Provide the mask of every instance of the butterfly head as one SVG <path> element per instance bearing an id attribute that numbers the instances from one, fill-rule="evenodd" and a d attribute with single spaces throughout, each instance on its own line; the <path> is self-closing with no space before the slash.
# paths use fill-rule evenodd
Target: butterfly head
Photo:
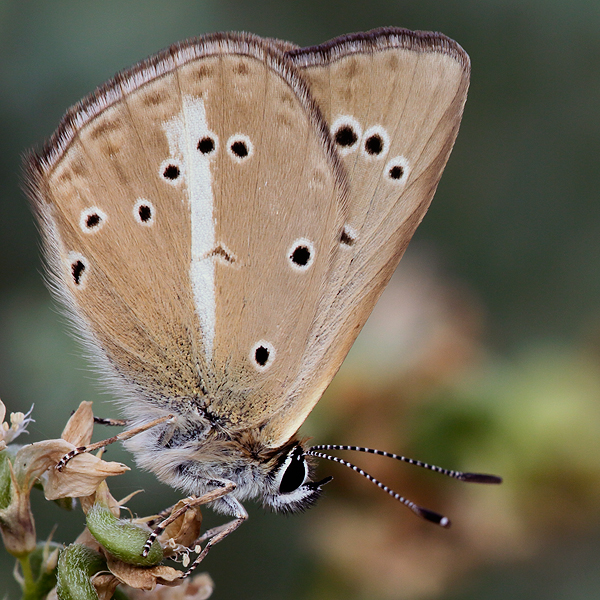
<path id="1" fill-rule="evenodd" d="M 275 464 L 270 470 L 267 478 L 268 482 L 263 491 L 263 503 L 274 511 L 283 513 L 303 511 L 313 505 L 318 499 L 322 492 L 322 486 L 330 481 L 332 476 L 316 482 L 311 480 L 312 466 L 308 460 L 304 450 L 298 442 L 279 455 Z"/>

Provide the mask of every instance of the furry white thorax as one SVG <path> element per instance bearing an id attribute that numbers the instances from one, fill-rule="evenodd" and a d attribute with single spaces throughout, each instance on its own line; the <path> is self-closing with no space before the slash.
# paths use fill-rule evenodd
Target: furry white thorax
<path id="1" fill-rule="evenodd" d="M 159 426 L 137 435 L 125 443 L 128 449 L 133 452 L 138 466 L 154 473 L 163 482 L 182 491 L 186 494 L 199 496 L 214 489 L 221 482 L 233 481 L 237 487 L 232 493 L 239 501 L 258 497 L 260 493 L 259 477 L 255 469 L 238 458 L 225 461 L 223 457 L 218 457 L 207 440 L 211 424 L 205 421 L 200 429 L 196 430 L 194 437 L 172 447 L 165 441 L 171 434 L 169 425 Z M 231 514 L 228 504 L 218 500 L 213 505 L 213 509 L 226 514 Z M 174 436 L 180 435 L 175 431 Z"/>
<path id="2" fill-rule="evenodd" d="M 200 496 L 230 482 L 237 486 L 229 495 L 240 502 L 247 500 L 258 500 L 278 513 L 300 510 L 313 503 L 320 494 L 320 489 L 316 489 L 309 481 L 309 471 L 307 467 L 305 480 L 301 486 L 291 492 L 283 494 L 279 491 L 283 473 L 290 462 L 285 460 L 287 450 L 282 453 L 281 463 L 274 467 L 240 454 L 238 450 L 226 440 L 216 440 L 210 423 L 199 414 L 177 417 L 175 423 L 165 423 L 137 435 L 124 443 L 133 454 L 139 467 L 152 472 L 163 482 L 190 495 Z M 211 508 L 223 514 L 236 516 L 236 504 L 225 497 L 210 504 Z M 162 415 L 157 410 L 153 410 L 153 419 Z M 137 420 L 132 426 L 142 425 L 142 420 Z M 148 422 L 145 414 L 144 422 Z"/>
<path id="3" fill-rule="evenodd" d="M 182 113 L 163 124 L 169 145 L 170 155 L 182 165 L 182 178 L 187 186 L 187 194 L 190 204 L 191 226 L 191 256 L 190 275 L 196 310 L 202 331 L 202 337 L 207 363 L 212 359 L 215 331 L 215 271 L 214 258 L 209 255 L 215 244 L 215 224 L 213 214 L 213 196 L 210 159 L 195 148 L 198 141 L 208 135 L 217 139 L 208 126 L 204 102 L 202 98 L 184 96 Z"/>

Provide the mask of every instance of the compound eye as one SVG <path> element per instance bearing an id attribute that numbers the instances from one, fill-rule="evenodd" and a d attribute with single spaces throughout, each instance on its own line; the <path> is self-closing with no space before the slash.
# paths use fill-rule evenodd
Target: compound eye
<path id="1" fill-rule="evenodd" d="M 279 493 L 284 494 L 290 493 L 298 489 L 305 481 L 308 475 L 308 468 L 301 448 L 295 448 L 285 461 L 282 468 L 284 469 L 279 488 Z"/>

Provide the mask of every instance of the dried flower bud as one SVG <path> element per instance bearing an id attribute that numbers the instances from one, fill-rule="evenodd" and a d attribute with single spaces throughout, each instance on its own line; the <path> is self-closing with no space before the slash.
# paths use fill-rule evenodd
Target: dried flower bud
<path id="1" fill-rule="evenodd" d="M 202 514 L 199 506 L 193 506 L 172 523 L 167 526 L 165 530 L 159 537 L 159 539 L 163 545 L 169 544 L 170 547 L 182 546 L 187 548 L 191 546 L 200 536 L 202 521 Z M 185 499 L 179 501 L 173 508 L 171 512 L 174 513 L 181 507 L 189 502 Z"/>
<path id="2" fill-rule="evenodd" d="M 24 557 L 34 551 L 36 546 L 36 534 L 33 516 L 31 511 L 29 495 L 30 488 L 24 490 L 20 487 L 7 450 L 0 451 L 0 529 L 5 546 L 8 552 L 18 558 Z"/>

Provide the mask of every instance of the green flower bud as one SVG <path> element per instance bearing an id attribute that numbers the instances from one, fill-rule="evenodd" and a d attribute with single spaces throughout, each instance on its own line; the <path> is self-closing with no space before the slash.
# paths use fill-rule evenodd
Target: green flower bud
<path id="1" fill-rule="evenodd" d="M 106 569 L 106 563 L 101 555 L 80 544 L 72 544 L 60 553 L 57 575 L 57 595 L 60 600 L 98 600 L 98 595 L 89 578 L 99 571 Z"/>
<path id="2" fill-rule="evenodd" d="M 95 504 L 87 513 L 87 525 L 89 530 L 94 537 L 105 549 L 111 555 L 125 563 L 137 566 L 152 566 L 160 562 L 163 558 L 163 552 L 159 542 L 155 540 L 150 549 L 147 557 L 142 556 L 142 552 L 149 535 L 148 529 L 125 520 L 116 518 L 108 508 L 100 504 Z"/>

